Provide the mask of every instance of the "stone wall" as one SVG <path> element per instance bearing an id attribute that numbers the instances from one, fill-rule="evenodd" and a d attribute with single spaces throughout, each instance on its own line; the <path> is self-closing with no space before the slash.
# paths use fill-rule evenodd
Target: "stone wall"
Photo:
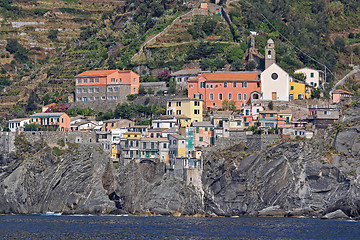
<path id="1" fill-rule="evenodd" d="M 248 135 L 247 136 L 245 132 L 240 133 L 226 138 L 219 138 L 215 139 L 215 143 L 214 147 L 218 150 L 223 150 L 237 143 L 243 142 L 247 145 L 249 150 L 252 151 L 256 151 L 266 149 L 268 145 L 270 145 L 274 143 L 279 139 L 282 137 L 279 135 L 274 134 L 264 135 Z"/>
<path id="2" fill-rule="evenodd" d="M 14 143 L 15 137 L 15 133 L 7 132 L 0 132 L 0 166 L 8 165 L 7 164 L 8 154 L 11 152 L 15 151 L 15 147 Z"/>
<path id="3" fill-rule="evenodd" d="M 247 143 L 248 149 L 252 151 L 256 151 L 265 149 L 270 145 L 274 143 L 278 140 L 282 138 L 280 137 L 282 136 L 274 134 L 270 134 L 268 135 L 255 135 L 247 136 Z"/>
<path id="4" fill-rule="evenodd" d="M 21 134 L 30 142 L 38 141 L 42 141 L 47 144 L 50 145 L 56 144 L 60 141 L 58 140 L 63 140 L 64 142 L 89 144 L 96 143 L 96 133 L 94 132 L 58 132 L 34 131 L 26 131 Z"/>
<path id="5" fill-rule="evenodd" d="M 102 100 L 98 100 L 100 101 L 76 102 L 71 103 L 70 108 L 86 108 L 88 107 L 96 111 L 99 111 L 106 112 L 111 109 L 114 110 L 118 104 L 121 104 L 127 101 L 115 100 L 108 100 L 104 101 Z"/>

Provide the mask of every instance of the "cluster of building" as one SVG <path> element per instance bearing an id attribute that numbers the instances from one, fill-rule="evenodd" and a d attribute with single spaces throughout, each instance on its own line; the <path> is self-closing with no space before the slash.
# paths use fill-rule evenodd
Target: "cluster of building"
<path id="1" fill-rule="evenodd" d="M 65 132 L 87 132 L 96 133 L 96 141 L 110 154 L 114 162 L 126 163 L 133 160 L 138 162 L 156 160 L 166 163 L 169 169 L 182 171 L 186 170 L 184 175 L 187 182 L 197 181 L 202 167 L 202 151 L 206 148 L 215 144 L 220 144 L 224 139 L 231 140 L 238 140 L 242 136 L 257 133 L 269 134 L 275 132 L 283 138 L 294 138 L 298 136 L 312 138 L 313 128 L 325 128 L 339 119 L 339 110 L 335 105 L 321 106 L 308 106 L 308 113 L 304 116 L 295 118 L 293 113 L 289 110 L 282 110 L 278 111 L 266 109 L 270 101 L 287 101 L 310 98 L 312 89 L 321 87 L 323 79 L 323 71 L 306 68 L 296 70 L 295 74 L 303 73 L 304 81 L 296 80 L 276 64 L 274 42 L 270 39 L 267 43 L 265 51 L 265 70 L 261 72 L 227 72 L 201 73 L 199 69 L 183 70 L 172 74 L 173 79 L 177 82 L 179 90 L 188 90 L 188 98 L 174 98 L 167 101 L 165 115 L 153 120 L 151 125 L 136 125 L 133 121 L 125 119 L 114 119 L 103 121 L 79 116 L 72 119 L 64 112 L 53 113 L 47 112 L 45 106 L 42 113 L 36 113 L 27 118 L 9 120 L 9 129 L 13 132 L 21 132 L 30 124 L 38 126 L 43 130 L 49 130 Z M 75 77 L 75 101 L 82 102 L 118 100 L 124 100 L 128 94 L 137 94 L 139 90 L 139 76 L 131 71 L 109 70 L 98 70 L 81 73 Z M 335 90 L 333 94 L 333 102 L 337 103 L 342 98 L 353 96 L 349 92 L 342 90 Z M 225 100 L 232 103 L 236 111 L 223 110 Z M 148 87 L 157 86 L 161 89 L 165 88 L 165 83 L 156 84 L 152 83 Z"/>

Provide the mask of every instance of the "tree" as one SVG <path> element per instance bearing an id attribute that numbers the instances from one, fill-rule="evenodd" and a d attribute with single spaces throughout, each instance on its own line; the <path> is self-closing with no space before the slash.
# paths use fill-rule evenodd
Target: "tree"
<path id="1" fill-rule="evenodd" d="M 49 29 L 48 38 L 49 39 L 52 41 L 54 41 L 58 38 L 58 34 L 60 32 L 56 29 L 51 29 L 50 31 Z"/>
<path id="2" fill-rule="evenodd" d="M 312 90 L 311 93 L 311 98 L 314 98 L 319 99 L 320 98 L 321 90 L 318 88 L 316 88 Z"/>
<path id="3" fill-rule="evenodd" d="M 253 71 L 256 67 L 256 63 L 253 61 L 249 61 L 251 62 L 247 62 L 245 66 L 245 70 L 248 71 Z"/>
<path id="4" fill-rule="evenodd" d="M 215 62 L 215 66 L 217 70 L 222 70 L 222 69 L 225 65 L 227 62 L 225 60 L 218 56 L 217 58 L 216 56 Z"/>
<path id="5" fill-rule="evenodd" d="M 233 61 L 231 64 L 232 69 L 238 71 L 243 69 L 244 67 L 244 65 L 240 59 L 236 59 L 238 60 Z"/>
<path id="6" fill-rule="evenodd" d="M 154 93 L 153 89 L 149 87 L 147 91 L 148 94 L 152 95 Z"/>
<path id="7" fill-rule="evenodd" d="M 146 95 L 147 92 L 144 86 L 142 85 L 140 85 L 139 90 L 139 95 Z"/>
<path id="8" fill-rule="evenodd" d="M 30 95 L 28 99 L 26 107 L 26 111 L 33 111 L 37 109 L 38 108 L 36 103 L 37 99 L 37 95 L 36 95 L 35 91 L 31 91 Z"/>
<path id="9" fill-rule="evenodd" d="M 272 101 L 270 101 L 268 105 L 268 108 L 271 110 L 273 110 L 274 106 Z"/>
<path id="10" fill-rule="evenodd" d="M 7 39 L 7 41 L 6 50 L 12 54 L 14 54 L 18 49 L 22 47 L 22 46 L 18 41 L 17 39 Z"/>

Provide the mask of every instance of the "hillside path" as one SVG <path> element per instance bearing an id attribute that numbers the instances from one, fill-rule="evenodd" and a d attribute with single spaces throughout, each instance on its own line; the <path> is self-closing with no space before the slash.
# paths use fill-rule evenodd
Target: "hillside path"
<path id="1" fill-rule="evenodd" d="M 348 74 L 343 77 L 345 78 L 343 78 L 335 84 L 332 90 L 332 91 L 336 90 L 336 87 L 341 85 L 350 77 L 358 73 L 360 73 L 360 66 L 358 65 L 356 66 L 355 66 L 353 70 L 348 73 Z"/>

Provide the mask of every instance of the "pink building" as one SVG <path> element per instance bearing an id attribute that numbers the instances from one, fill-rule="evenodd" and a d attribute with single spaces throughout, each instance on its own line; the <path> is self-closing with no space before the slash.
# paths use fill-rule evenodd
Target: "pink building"
<path id="1" fill-rule="evenodd" d="M 44 128 L 52 129 L 58 131 L 70 131 L 70 118 L 66 113 L 60 112 L 58 113 L 37 113 L 30 116 L 30 121 L 31 123 L 35 123 L 40 126 Z"/>
<path id="2" fill-rule="evenodd" d="M 353 93 L 340 89 L 338 89 L 332 92 L 332 99 L 333 103 L 338 103 L 340 102 L 342 98 L 347 98 L 353 96 Z"/>
<path id="3" fill-rule="evenodd" d="M 194 139 L 193 143 L 194 147 L 206 147 L 214 144 L 214 125 L 209 122 L 193 122 L 192 125 L 193 129 Z"/>
<path id="4" fill-rule="evenodd" d="M 257 72 L 217 72 L 215 73 L 206 73 L 194 78 L 188 80 L 188 98 L 194 98 L 203 99 L 206 108 L 221 108 L 224 100 L 234 101 L 237 109 L 239 109 L 243 106 L 250 103 L 252 99 L 260 99 L 261 83 Z"/>
<path id="5" fill-rule="evenodd" d="M 130 70 L 96 70 L 94 71 L 86 71 L 76 76 L 75 77 L 75 95 L 76 93 L 75 101 L 80 101 L 107 100 L 119 100 L 123 97 L 132 94 L 138 94 L 139 84 L 139 75 L 134 72 Z"/>

